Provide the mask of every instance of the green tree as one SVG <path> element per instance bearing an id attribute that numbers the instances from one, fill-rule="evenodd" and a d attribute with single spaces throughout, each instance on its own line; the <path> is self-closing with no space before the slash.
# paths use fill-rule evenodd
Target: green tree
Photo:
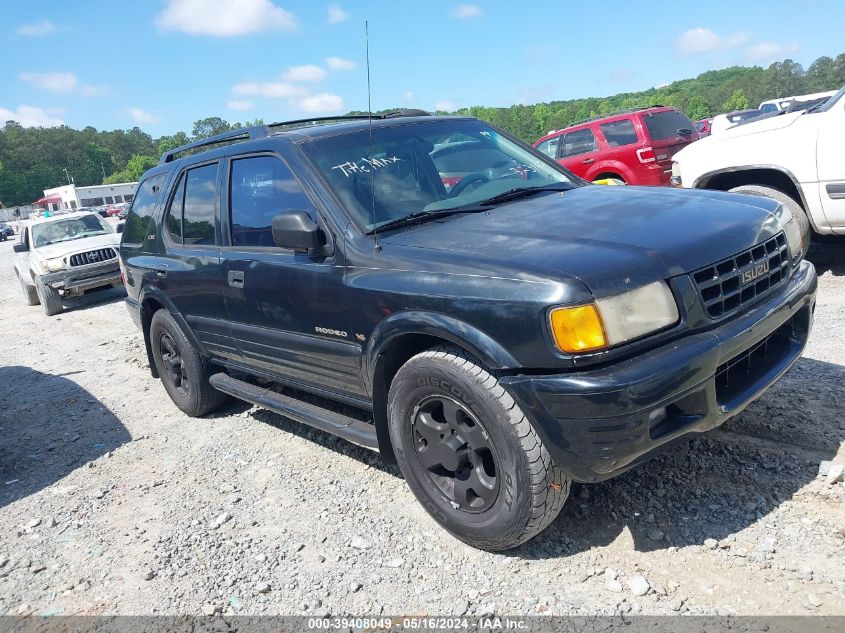
<path id="1" fill-rule="evenodd" d="M 728 112 L 738 110 L 750 109 L 749 99 L 741 88 L 733 92 L 731 96 L 722 106 L 722 110 Z"/>
<path id="2" fill-rule="evenodd" d="M 225 132 L 229 131 L 232 127 L 228 122 L 219 117 L 208 117 L 194 122 L 192 130 L 192 135 L 195 140 L 199 140 Z"/>
<path id="3" fill-rule="evenodd" d="M 157 159 L 151 156 L 136 154 L 131 157 L 128 162 L 125 169 L 114 173 L 106 178 L 102 184 L 111 184 L 125 182 L 137 182 L 143 173 L 157 164 Z"/>
<path id="4" fill-rule="evenodd" d="M 687 115 L 692 121 L 696 121 L 710 117 L 710 107 L 706 99 L 699 95 L 695 95 L 689 99 L 684 110 Z"/>

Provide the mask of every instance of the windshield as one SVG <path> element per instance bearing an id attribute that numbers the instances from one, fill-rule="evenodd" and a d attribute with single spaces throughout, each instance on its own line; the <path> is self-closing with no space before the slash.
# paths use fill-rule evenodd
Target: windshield
<path id="1" fill-rule="evenodd" d="M 35 247 L 97 235 L 105 234 L 110 232 L 102 223 L 98 216 L 93 214 L 45 223 L 32 225 L 33 242 Z"/>
<path id="2" fill-rule="evenodd" d="M 513 142 L 481 121 L 470 119 L 452 119 L 373 128 L 371 143 L 369 129 L 303 143 L 304 150 L 352 214 L 359 225 L 368 231 L 414 214 L 442 212 L 479 203 L 511 190 L 556 185 L 577 186 L 576 181 L 561 168 L 547 163 L 534 152 Z"/>
<path id="3" fill-rule="evenodd" d="M 823 112 L 827 111 L 831 109 L 842 99 L 845 94 L 845 86 L 843 86 L 836 94 L 832 96 L 820 107 L 813 110 L 813 111 L 818 112 Z"/>

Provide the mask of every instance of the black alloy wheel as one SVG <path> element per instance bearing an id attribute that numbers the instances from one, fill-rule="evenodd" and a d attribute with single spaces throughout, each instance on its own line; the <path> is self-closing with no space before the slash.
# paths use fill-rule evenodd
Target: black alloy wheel
<path id="1" fill-rule="evenodd" d="M 183 396 L 187 396 L 189 391 L 189 379 L 184 360 L 177 344 L 169 334 L 165 332 L 161 336 L 159 340 L 159 346 L 161 359 L 166 369 L 166 376 L 162 377 L 169 381 L 179 394 Z"/>
<path id="2" fill-rule="evenodd" d="M 454 508 L 469 512 L 483 512 L 494 504 L 499 493 L 499 471 L 498 460 L 488 434 L 474 414 L 455 400 L 447 396 L 438 394 L 427 398 L 420 403 L 414 415 L 412 424 L 417 458 L 427 477 Z"/>

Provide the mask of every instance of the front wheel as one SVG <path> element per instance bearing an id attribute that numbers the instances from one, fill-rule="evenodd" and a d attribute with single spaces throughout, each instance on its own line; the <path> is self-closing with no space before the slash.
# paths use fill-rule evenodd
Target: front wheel
<path id="1" fill-rule="evenodd" d="M 35 286 L 26 282 L 23 278 L 18 275 L 18 277 L 27 305 L 34 306 L 39 304 L 39 297 Z"/>
<path id="2" fill-rule="evenodd" d="M 154 313 L 150 326 L 149 337 L 155 365 L 164 387 L 174 404 L 187 415 L 197 417 L 210 413 L 219 408 L 227 399 L 226 395 L 212 387 L 208 381 L 210 374 L 201 356 L 193 346 L 170 313 L 163 309 Z"/>
<path id="3" fill-rule="evenodd" d="M 433 518 L 457 538 L 474 547 L 498 552 L 515 547 L 544 530 L 558 514 L 569 493 L 570 481 L 553 462 L 542 441 L 518 406 L 493 375 L 460 350 L 449 347 L 437 347 L 414 356 L 399 369 L 390 387 L 388 401 L 388 415 L 390 435 L 399 466 L 411 490 Z"/>
<path id="4" fill-rule="evenodd" d="M 38 298 L 46 315 L 51 316 L 59 314 L 63 311 L 63 305 L 61 296 L 58 290 L 40 281 L 36 281 L 36 289 Z"/>

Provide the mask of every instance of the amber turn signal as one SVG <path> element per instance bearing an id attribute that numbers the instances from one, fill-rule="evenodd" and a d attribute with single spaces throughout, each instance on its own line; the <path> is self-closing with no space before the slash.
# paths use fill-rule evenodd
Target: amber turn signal
<path id="1" fill-rule="evenodd" d="M 570 353 L 590 351 L 607 347 L 607 339 L 601 317 L 596 306 L 592 304 L 583 306 L 554 308 L 550 313 L 550 326 L 555 343 L 560 350 Z"/>

